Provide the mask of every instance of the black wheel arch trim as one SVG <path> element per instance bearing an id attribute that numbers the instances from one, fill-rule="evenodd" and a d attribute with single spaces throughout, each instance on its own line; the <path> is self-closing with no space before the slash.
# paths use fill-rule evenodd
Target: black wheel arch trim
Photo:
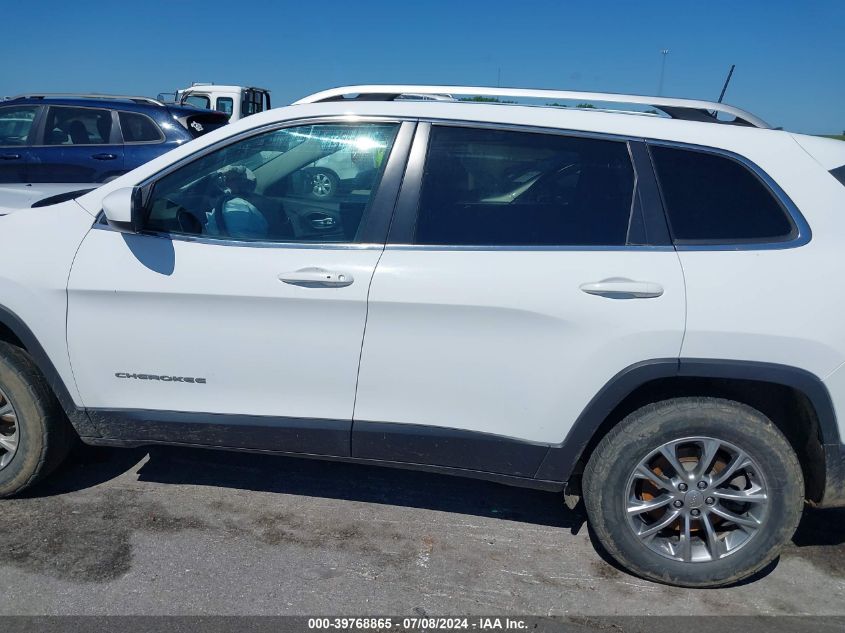
<path id="1" fill-rule="evenodd" d="M 689 358 L 666 358 L 639 362 L 620 371 L 596 394 L 578 418 L 562 443 L 551 447 L 536 473 L 536 478 L 560 481 L 569 481 L 584 451 L 606 419 L 624 400 L 638 388 L 656 379 L 678 377 L 701 378 L 716 378 L 764 382 L 791 387 L 804 394 L 815 409 L 819 425 L 820 443 L 824 446 L 840 446 L 841 442 L 834 409 L 830 394 L 820 378 L 808 371 L 790 366 L 766 362 Z M 828 477 L 835 476 L 835 469 L 827 468 Z"/>
<path id="2" fill-rule="evenodd" d="M 8 329 L 23 345 L 35 364 L 44 376 L 66 414 L 79 435 L 96 437 L 100 435 L 85 411 L 77 406 L 63 380 L 37 338 L 23 321 L 13 312 L 4 306 L 0 305 L 0 323 Z"/>

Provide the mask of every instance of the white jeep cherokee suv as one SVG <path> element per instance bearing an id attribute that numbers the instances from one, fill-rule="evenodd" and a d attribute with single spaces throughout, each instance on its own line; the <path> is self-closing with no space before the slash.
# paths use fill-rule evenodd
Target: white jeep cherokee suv
<path id="1" fill-rule="evenodd" d="M 75 200 L 0 217 L 0 496 L 16 494 L 56 468 L 76 435 L 91 445 L 130 446 L 160 443 L 262 451 L 435 471 L 583 496 L 594 534 L 621 565 L 646 578 L 684 586 L 716 586 L 735 582 L 765 567 L 791 537 L 806 503 L 819 506 L 845 505 L 845 330 L 840 282 L 845 276 L 845 143 L 777 131 L 752 115 L 724 104 L 622 95 L 433 86 L 356 86 L 318 93 L 290 107 L 264 112 L 203 136 Z M 350 151 L 378 153 L 378 170 L 367 187 L 319 203 L 293 185 L 314 162 Z M 441 93 L 497 97 L 611 102 L 656 108 L 665 116 L 584 109 L 401 98 Z"/>

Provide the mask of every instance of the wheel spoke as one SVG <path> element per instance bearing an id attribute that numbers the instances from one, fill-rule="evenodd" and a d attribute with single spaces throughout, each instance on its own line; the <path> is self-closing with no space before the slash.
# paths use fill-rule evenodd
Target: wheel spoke
<path id="1" fill-rule="evenodd" d="M 686 470 L 677 459 L 676 451 L 677 443 L 673 443 L 671 444 L 665 445 L 660 448 L 660 452 L 663 456 L 670 464 L 675 471 L 677 476 L 681 478 L 687 478 L 688 475 Z"/>
<path id="2" fill-rule="evenodd" d="M 677 511 L 673 511 L 666 514 L 666 516 L 660 521 L 654 524 L 639 532 L 638 531 L 638 536 L 645 539 L 652 536 L 669 525 L 676 520 L 680 513 Z"/>
<path id="3" fill-rule="evenodd" d="M 690 516 L 685 514 L 682 521 L 682 530 L 680 536 L 679 548 L 682 559 L 686 562 L 690 562 L 692 558 L 691 524 L 691 520 Z"/>
<path id="4" fill-rule="evenodd" d="M 0 405 L 0 417 L 6 416 L 13 413 L 13 409 L 11 403 L 5 400 L 4 404 Z"/>
<path id="5" fill-rule="evenodd" d="M 695 470 L 695 478 L 700 478 L 706 475 L 709 471 L 713 461 L 721 445 L 721 443 L 716 440 L 710 439 L 705 439 L 701 441 L 702 449 L 702 455 Z"/>
<path id="6" fill-rule="evenodd" d="M 724 547 L 722 542 L 718 537 L 715 529 L 710 519 L 709 514 L 705 512 L 701 515 L 700 519 L 705 529 L 708 552 L 712 561 L 721 557 L 724 551 Z"/>
<path id="7" fill-rule="evenodd" d="M 5 449 L 8 453 L 12 453 L 16 451 L 18 442 L 16 435 L 10 436 L 0 435 L 0 448 Z"/>
<path id="8" fill-rule="evenodd" d="M 711 483 L 711 487 L 717 487 L 723 484 L 732 478 L 735 473 L 741 469 L 747 466 L 751 463 L 747 455 L 743 451 L 738 451 L 733 460 L 727 465 L 725 469 L 721 471 Z"/>
<path id="9" fill-rule="evenodd" d="M 672 496 L 665 494 L 647 501 L 636 501 L 628 504 L 627 511 L 629 515 L 635 515 L 661 508 L 666 506 L 673 500 Z"/>
<path id="10" fill-rule="evenodd" d="M 753 517 L 749 516 L 741 516 L 723 508 L 724 507 L 714 506 L 710 508 L 710 512 L 718 516 L 739 526 L 751 528 L 756 530 L 761 526 L 761 522 Z"/>
<path id="11" fill-rule="evenodd" d="M 634 474 L 635 477 L 645 479 L 649 481 L 659 488 L 669 491 L 674 490 L 669 479 L 659 475 L 648 467 L 643 464 L 640 464 Z"/>
<path id="12" fill-rule="evenodd" d="M 729 489 L 721 489 L 719 490 L 712 490 L 710 493 L 711 496 L 724 500 L 746 503 L 761 503 L 766 501 L 768 497 L 765 493 L 754 491 L 737 491 Z"/>

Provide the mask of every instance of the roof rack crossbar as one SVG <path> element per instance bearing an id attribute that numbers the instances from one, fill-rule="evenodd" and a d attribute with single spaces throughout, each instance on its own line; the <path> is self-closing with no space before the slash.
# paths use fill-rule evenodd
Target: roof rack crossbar
<path id="1" fill-rule="evenodd" d="M 143 96 L 119 95 L 95 93 L 28 93 L 11 97 L 10 100 L 21 99 L 63 98 L 103 99 L 131 101 L 138 103 L 147 103 L 155 105 L 165 105 L 159 100 Z"/>
<path id="2" fill-rule="evenodd" d="M 708 101 L 654 96 L 558 90 L 468 86 L 399 85 L 352 85 L 318 92 L 298 100 L 293 104 L 305 104 L 332 101 L 352 100 L 391 101 L 410 95 L 451 95 L 569 100 L 583 102 L 600 102 L 647 106 L 661 110 L 672 118 L 697 121 L 720 122 L 716 115 L 722 113 L 734 117 L 734 121 L 724 121 L 730 123 L 770 129 L 770 125 L 750 112 L 722 103 Z"/>

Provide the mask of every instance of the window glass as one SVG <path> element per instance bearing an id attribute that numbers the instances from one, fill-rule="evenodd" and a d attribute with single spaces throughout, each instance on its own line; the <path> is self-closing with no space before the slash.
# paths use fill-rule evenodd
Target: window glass
<path id="1" fill-rule="evenodd" d="M 211 153 L 163 177 L 155 184 L 149 202 L 146 229 L 157 232 L 177 233 L 244 240 L 310 242 L 354 242 L 376 189 L 399 124 L 341 124 L 303 126 L 267 132 L 232 144 Z"/>
<path id="2" fill-rule="evenodd" d="M 845 186 L 845 165 L 837 168 L 830 171 L 831 174 Z"/>
<path id="3" fill-rule="evenodd" d="M 627 240 L 635 180 L 626 142 L 621 142 L 522 132 L 440 126 L 433 126 L 422 186 L 415 238 L 416 243 L 452 245 L 624 245 Z"/>
<path id="4" fill-rule="evenodd" d="M 233 112 L 233 99 L 230 97 L 218 97 L 216 101 L 216 110 L 224 113 L 231 116 Z"/>
<path id="5" fill-rule="evenodd" d="M 110 110 L 91 108 L 59 107 L 51 106 L 48 111 L 44 141 L 44 145 L 70 145 L 109 144 L 112 126 L 112 114 Z"/>
<path id="6" fill-rule="evenodd" d="M 246 91 L 244 95 L 242 103 L 242 116 L 246 116 L 260 112 L 263 110 L 263 95 L 254 91 Z"/>
<path id="7" fill-rule="evenodd" d="M 126 143 L 156 142 L 164 140 L 164 136 L 154 121 L 147 116 L 142 114 L 129 112 L 119 112 L 119 118 L 124 141 Z"/>
<path id="8" fill-rule="evenodd" d="M 673 239 L 677 241 L 720 241 L 724 242 L 782 240 L 790 238 L 794 232 L 794 227 L 783 208 L 765 184 L 745 166 L 730 158 L 709 153 L 668 147 L 652 146 L 651 150 L 663 194 Z"/>
<path id="9" fill-rule="evenodd" d="M 14 106 L 0 108 L 0 145 L 5 146 L 14 146 L 25 145 L 35 117 L 37 112 L 38 106 Z"/>
<path id="10" fill-rule="evenodd" d="M 203 95 L 189 95 L 184 101 L 185 104 L 194 106 L 200 108 L 206 109 L 210 109 L 210 101 L 208 97 Z"/>

